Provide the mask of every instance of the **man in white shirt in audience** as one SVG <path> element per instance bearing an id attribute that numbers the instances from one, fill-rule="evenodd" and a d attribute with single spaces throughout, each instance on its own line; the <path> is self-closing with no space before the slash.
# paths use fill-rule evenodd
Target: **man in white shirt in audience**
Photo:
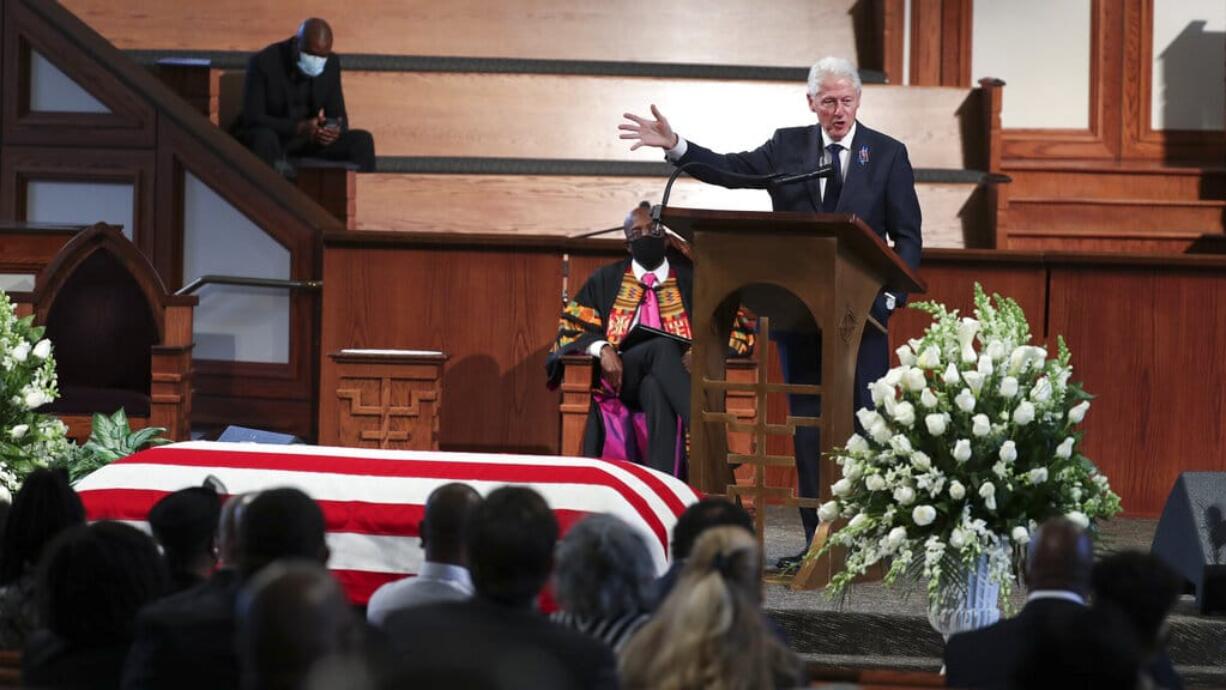
<path id="1" fill-rule="evenodd" d="M 474 489 L 464 483 L 449 483 L 435 489 L 427 499 L 424 516 L 419 528 L 422 544 L 425 551 L 425 560 L 418 575 L 386 584 L 375 591 L 368 604 L 367 617 L 371 624 L 380 625 L 395 611 L 425 604 L 469 599 L 474 591 L 468 567 L 466 532 L 468 521 L 483 499 Z"/>

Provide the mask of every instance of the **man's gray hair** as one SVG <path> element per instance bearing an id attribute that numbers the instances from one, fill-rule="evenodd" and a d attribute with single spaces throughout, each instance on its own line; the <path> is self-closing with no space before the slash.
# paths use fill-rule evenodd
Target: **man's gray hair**
<path id="1" fill-rule="evenodd" d="M 593 619 L 612 618 L 648 610 L 651 604 L 651 588 L 655 575 L 654 565 L 644 538 L 627 523 L 611 514 L 592 514 L 576 524 L 559 543 L 556 555 L 555 583 L 557 599 L 561 609 L 577 617 Z"/>
<path id="2" fill-rule="evenodd" d="M 808 93 L 812 96 L 816 97 L 818 91 L 822 84 L 829 80 L 849 80 L 859 94 L 862 84 L 858 71 L 854 65 L 846 59 L 832 56 L 828 56 L 820 59 L 811 67 L 808 76 Z"/>

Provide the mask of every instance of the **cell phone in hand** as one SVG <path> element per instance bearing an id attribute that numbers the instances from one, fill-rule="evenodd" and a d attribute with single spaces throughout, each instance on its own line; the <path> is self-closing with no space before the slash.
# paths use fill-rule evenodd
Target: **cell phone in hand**
<path id="1" fill-rule="evenodd" d="M 324 121 L 324 128 L 330 128 L 338 130 L 342 129 L 343 118 L 338 117 L 334 118 L 326 118 Z"/>

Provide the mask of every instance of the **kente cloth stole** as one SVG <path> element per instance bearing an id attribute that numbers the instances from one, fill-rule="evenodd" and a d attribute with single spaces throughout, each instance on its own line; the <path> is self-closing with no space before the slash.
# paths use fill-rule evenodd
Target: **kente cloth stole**
<path id="1" fill-rule="evenodd" d="M 615 347 L 621 342 L 629 331 L 644 296 L 645 286 L 635 277 L 632 268 L 628 266 L 609 314 L 606 326 L 606 340 Z M 660 311 L 662 331 L 692 340 L 692 333 L 690 323 L 677 282 L 675 269 L 670 269 L 669 275 L 656 291 Z"/>

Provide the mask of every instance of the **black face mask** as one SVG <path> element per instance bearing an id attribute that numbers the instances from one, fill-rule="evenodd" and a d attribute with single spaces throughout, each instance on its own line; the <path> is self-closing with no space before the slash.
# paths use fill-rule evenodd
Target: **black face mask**
<path id="1" fill-rule="evenodd" d="M 641 237 L 629 242 L 631 257 L 646 270 L 653 270 L 661 265 L 665 257 L 666 245 L 665 237 Z"/>

